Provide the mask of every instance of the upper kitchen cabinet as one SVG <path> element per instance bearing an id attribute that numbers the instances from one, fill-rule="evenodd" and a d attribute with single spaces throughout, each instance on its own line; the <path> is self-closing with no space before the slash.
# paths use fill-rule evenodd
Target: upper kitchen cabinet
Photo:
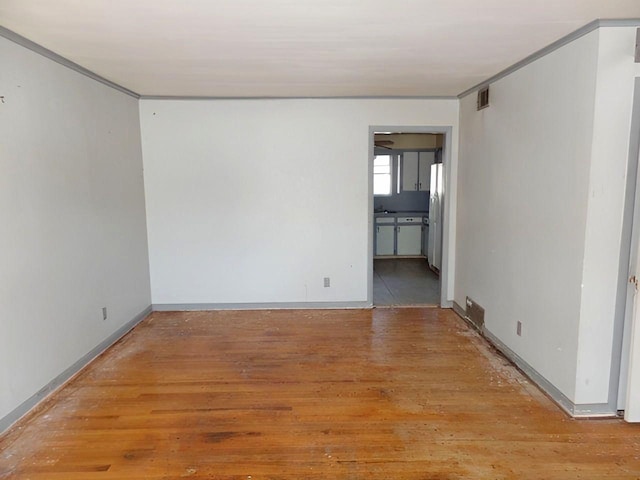
<path id="1" fill-rule="evenodd" d="M 435 161 L 435 152 L 419 152 L 419 166 L 418 173 L 419 191 L 428 191 L 430 187 L 430 182 L 431 166 Z"/>
<path id="2" fill-rule="evenodd" d="M 428 191 L 430 186 L 430 174 L 431 166 L 435 161 L 435 152 L 404 152 L 402 156 L 401 170 L 402 186 L 402 191 Z"/>

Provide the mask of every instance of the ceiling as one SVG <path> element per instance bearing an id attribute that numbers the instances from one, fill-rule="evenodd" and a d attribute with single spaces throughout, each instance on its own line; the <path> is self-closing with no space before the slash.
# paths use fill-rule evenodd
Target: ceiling
<path id="1" fill-rule="evenodd" d="M 0 24 L 116 83 L 143 95 L 238 97 L 415 96 L 454 96 L 597 18 L 640 18 L 640 0 L 555 0 L 551 2 L 524 0 L 287 0 L 0 0 Z"/>
<path id="2" fill-rule="evenodd" d="M 383 150 L 426 149 L 438 148 L 443 146 L 444 135 L 440 134 L 418 133 L 400 133 L 380 134 L 376 133 L 374 136 L 374 143 L 377 148 Z"/>

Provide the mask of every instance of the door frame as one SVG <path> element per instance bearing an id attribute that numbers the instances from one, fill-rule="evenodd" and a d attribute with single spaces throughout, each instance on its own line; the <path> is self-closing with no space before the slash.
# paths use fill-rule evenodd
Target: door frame
<path id="1" fill-rule="evenodd" d="M 451 260 L 453 256 L 453 251 L 450 247 L 451 232 L 454 225 L 453 218 L 453 211 L 451 207 L 451 194 L 453 181 L 451 170 L 452 138 L 453 126 L 423 126 L 389 125 L 369 125 L 368 152 L 368 251 L 367 274 L 368 278 L 367 293 L 367 305 L 373 305 L 373 274 L 374 244 L 374 213 L 373 180 L 374 134 L 387 132 L 396 133 L 419 133 L 444 134 L 442 162 L 443 166 L 443 174 L 445 189 L 444 199 L 443 226 L 442 266 L 440 274 L 440 308 L 451 308 L 453 303 L 453 292 L 452 281 L 455 274 L 452 270 L 453 264 Z"/>
<path id="2" fill-rule="evenodd" d="M 634 360 L 632 345 L 635 341 L 633 337 L 638 335 L 638 295 L 629 282 L 630 276 L 640 274 L 637 269 L 640 252 L 640 134 L 640 78 L 636 78 L 634 88 L 625 197 L 621 242 L 616 310 L 614 326 L 614 343 L 612 351 L 612 361 L 610 383 L 609 403 L 616 410 L 625 410 L 625 420 L 628 416 L 626 409 L 629 401 L 630 385 L 633 370 L 640 368 L 640 359 Z M 638 357 L 637 350 L 634 357 Z"/>

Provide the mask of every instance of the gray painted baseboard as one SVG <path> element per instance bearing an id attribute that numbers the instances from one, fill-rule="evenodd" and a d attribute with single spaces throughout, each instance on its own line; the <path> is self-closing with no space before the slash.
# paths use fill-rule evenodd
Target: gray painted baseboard
<path id="1" fill-rule="evenodd" d="M 454 301 L 453 304 L 452 308 L 456 314 L 464 320 L 472 327 L 476 330 L 478 330 L 477 326 L 474 323 L 470 322 L 466 316 L 466 312 L 458 303 Z"/>
<path id="2" fill-rule="evenodd" d="M 560 407 L 571 416 L 577 418 L 610 417 L 617 417 L 617 412 L 612 410 L 608 403 L 596 404 L 575 404 L 555 386 L 517 354 L 512 350 L 490 331 L 485 326 L 480 330 L 466 318 L 465 311 L 460 305 L 454 302 L 453 308 L 454 312 L 464 320 L 469 325 L 476 330 L 492 345 L 499 351 L 519 369 Z"/>
<path id="3" fill-rule="evenodd" d="M 280 309 L 367 309 L 372 308 L 372 304 L 366 301 L 362 302 L 353 301 L 355 302 L 278 302 L 256 303 L 189 303 L 185 304 L 181 303 L 171 304 L 152 304 L 153 311 L 195 311 L 218 310 L 267 310 L 271 309 L 275 310 Z"/>
<path id="4" fill-rule="evenodd" d="M 11 426 L 90 363 L 94 359 L 130 331 L 153 311 L 223 310 L 300 309 L 329 309 L 333 308 L 348 309 L 354 309 L 373 308 L 368 302 L 343 302 L 281 303 L 212 303 L 190 304 L 153 304 L 145 309 L 90 351 L 32 396 L 0 420 L 0 435 L 8 431 Z M 572 416 L 586 418 L 591 417 L 616 416 L 616 412 L 612 412 L 608 404 L 575 404 L 520 357 L 484 327 L 480 333 L 496 348 L 520 369 L 528 377 L 544 391 L 564 410 Z M 477 328 L 465 318 L 464 311 L 457 302 L 452 302 L 453 311 L 474 328 Z"/>
<path id="5" fill-rule="evenodd" d="M 59 375 L 52 380 L 35 394 L 21 404 L 6 416 L 0 419 L 0 435 L 8 431 L 11 426 L 35 407 L 47 397 L 74 376 L 105 350 L 115 343 L 131 330 L 153 311 L 150 305 L 124 325 L 117 330 Z"/>

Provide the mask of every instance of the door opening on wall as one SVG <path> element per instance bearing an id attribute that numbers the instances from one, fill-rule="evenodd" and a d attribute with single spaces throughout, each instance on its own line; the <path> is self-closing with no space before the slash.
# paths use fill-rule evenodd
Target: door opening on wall
<path id="1" fill-rule="evenodd" d="M 373 206 L 373 267 L 373 287 L 372 298 L 374 306 L 396 306 L 439 305 L 441 300 L 442 232 L 444 199 L 443 192 L 443 152 L 445 141 L 445 133 L 411 132 L 398 130 L 373 132 L 372 184 Z"/>

